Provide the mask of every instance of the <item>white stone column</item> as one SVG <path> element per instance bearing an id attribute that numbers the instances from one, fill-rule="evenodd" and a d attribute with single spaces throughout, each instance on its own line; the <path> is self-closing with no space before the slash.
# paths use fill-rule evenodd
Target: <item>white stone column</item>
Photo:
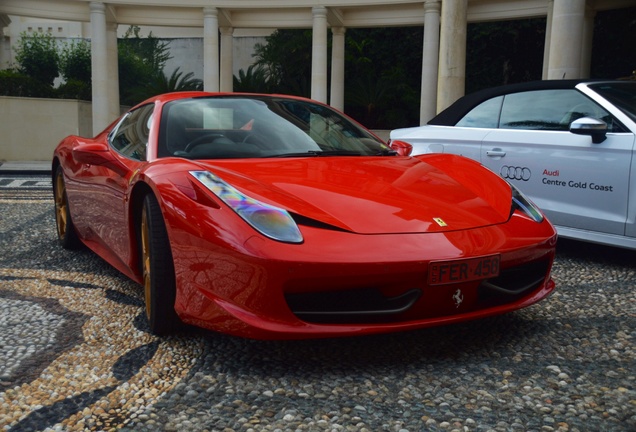
<path id="1" fill-rule="evenodd" d="M 437 93 L 439 62 L 439 41 L 441 0 L 427 0 L 424 4 L 425 13 L 424 18 L 423 49 L 420 105 L 420 125 L 426 124 L 436 114 L 437 100 Z"/>
<path id="2" fill-rule="evenodd" d="M 581 78 L 581 58 L 582 46 L 584 39 L 584 21 L 586 0 L 554 0 L 548 68 L 548 79 L 572 79 Z"/>
<path id="3" fill-rule="evenodd" d="M 231 27 L 220 27 L 221 37 L 220 66 L 220 91 L 225 92 L 233 92 L 233 33 L 234 29 Z"/>
<path id="4" fill-rule="evenodd" d="M 332 34 L 331 80 L 330 99 L 330 105 L 336 109 L 344 112 L 344 92 L 345 70 L 345 37 L 346 29 L 343 27 L 332 27 Z"/>
<path id="5" fill-rule="evenodd" d="M 548 73 L 549 57 L 551 40 L 552 20 L 554 3 L 553 0 L 548 0 L 547 5 L 546 27 L 546 31 L 544 45 L 543 65 L 542 74 L 542 79 L 547 81 Z"/>
<path id="6" fill-rule="evenodd" d="M 312 60 L 311 83 L 311 98 L 320 102 L 327 103 L 327 9 L 322 6 L 312 7 L 313 24 L 312 43 Z"/>
<path id="7" fill-rule="evenodd" d="M 119 82 L 118 59 L 117 36 L 117 23 L 108 23 L 106 27 L 107 49 L 107 73 L 108 95 L 109 102 L 108 107 L 109 115 L 109 119 L 113 120 L 120 115 Z"/>
<path id="8" fill-rule="evenodd" d="M 440 39 L 439 70 L 437 100 L 437 112 L 441 111 L 463 96 L 465 91 L 466 40 L 467 32 L 467 0 L 443 0 L 441 8 Z"/>
<path id="9" fill-rule="evenodd" d="M 105 4 L 101 2 L 90 2 L 91 46 L 92 95 L 92 109 L 93 135 L 97 135 L 100 132 L 114 120 L 110 115 L 110 108 L 109 95 L 110 87 L 108 83 L 108 49 L 105 8 Z"/>
<path id="10" fill-rule="evenodd" d="M 205 7 L 203 10 L 204 19 L 203 56 L 204 69 L 203 73 L 204 91 L 218 92 L 220 83 L 219 66 L 219 39 L 218 10 L 214 7 Z"/>

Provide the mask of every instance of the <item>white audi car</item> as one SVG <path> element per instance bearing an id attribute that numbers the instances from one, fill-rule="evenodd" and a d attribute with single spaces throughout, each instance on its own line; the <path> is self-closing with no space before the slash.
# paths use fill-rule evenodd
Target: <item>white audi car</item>
<path id="1" fill-rule="evenodd" d="M 556 227 L 560 236 L 632 249 L 636 249 L 636 160 L 634 156 L 636 128 L 636 81 L 588 81 L 552 80 L 511 85 L 488 89 L 465 96 L 439 114 L 424 126 L 394 130 L 390 135 L 392 146 L 398 149 L 404 142 L 413 146 L 412 154 L 433 153 L 450 153 L 463 155 L 480 162 L 517 186 L 541 208 Z"/>

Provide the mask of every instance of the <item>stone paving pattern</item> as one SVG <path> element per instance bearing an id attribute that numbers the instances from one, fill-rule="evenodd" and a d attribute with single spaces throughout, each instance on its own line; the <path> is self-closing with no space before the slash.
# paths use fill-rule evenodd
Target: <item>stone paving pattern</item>
<path id="1" fill-rule="evenodd" d="M 558 289 L 550 298 L 523 311 L 469 323 L 405 333 L 355 338 L 283 342 L 251 341 L 193 329 L 162 339 L 149 335 L 143 315 L 143 291 L 88 250 L 69 252 L 58 246 L 55 234 L 52 193 L 48 176 L 0 176 L 0 430 L 23 431 L 319 431 L 636 431 L 636 252 L 560 240 L 554 275 Z"/>

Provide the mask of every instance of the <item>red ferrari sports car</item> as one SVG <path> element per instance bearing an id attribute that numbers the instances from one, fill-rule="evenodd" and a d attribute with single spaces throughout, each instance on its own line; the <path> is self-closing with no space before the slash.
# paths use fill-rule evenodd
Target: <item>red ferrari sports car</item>
<path id="1" fill-rule="evenodd" d="M 408 157 L 408 145 L 396 141 L 390 147 L 354 121 L 326 105 L 296 96 L 190 92 L 159 95 L 133 108 L 93 139 L 70 135 L 56 147 L 52 163 L 57 232 L 62 247 L 71 248 L 84 244 L 119 270 L 144 286 L 146 309 L 150 330 L 161 335 L 185 323 L 244 337 L 271 339 L 345 336 L 406 330 L 491 316 L 526 307 L 548 296 L 554 288 L 551 272 L 557 236 L 553 227 L 520 191 L 476 162 L 456 155 L 436 154 Z"/>

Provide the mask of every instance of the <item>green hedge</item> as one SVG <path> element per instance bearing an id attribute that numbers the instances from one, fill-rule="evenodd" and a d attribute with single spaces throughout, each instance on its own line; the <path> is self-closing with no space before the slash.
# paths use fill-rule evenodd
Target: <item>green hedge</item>
<path id="1" fill-rule="evenodd" d="M 90 85 L 80 81 L 72 80 L 62 85 L 57 89 L 38 80 L 15 71 L 11 70 L 0 70 L 0 96 L 30 97 L 39 98 L 51 98 L 74 99 L 85 100 L 90 101 L 92 97 Z"/>
<path id="2" fill-rule="evenodd" d="M 92 90 L 90 86 L 86 82 L 75 80 L 71 80 L 61 85 L 56 89 L 57 97 L 65 99 L 73 99 L 84 100 L 88 101 L 92 100 Z"/>

